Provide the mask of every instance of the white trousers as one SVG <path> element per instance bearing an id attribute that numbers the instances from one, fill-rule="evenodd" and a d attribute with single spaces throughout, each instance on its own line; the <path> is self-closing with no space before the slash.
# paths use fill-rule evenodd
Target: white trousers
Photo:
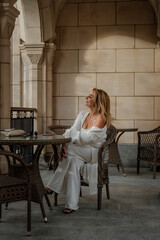
<path id="1" fill-rule="evenodd" d="M 87 146 L 75 145 L 71 143 L 67 145 L 67 158 L 63 158 L 62 162 L 61 162 L 53 175 L 47 185 L 47 187 L 57 193 L 61 193 L 61 192 L 65 194 L 65 208 L 76 210 L 79 208 L 78 204 L 80 192 L 80 171 L 83 166 L 84 166 L 85 162 L 90 162 L 92 156 L 91 152 L 91 148 Z"/>

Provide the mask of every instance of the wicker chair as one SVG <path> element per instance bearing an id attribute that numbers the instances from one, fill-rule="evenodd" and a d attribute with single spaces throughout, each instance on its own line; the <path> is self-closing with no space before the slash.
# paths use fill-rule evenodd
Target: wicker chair
<path id="1" fill-rule="evenodd" d="M 47 218 L 43 202 L 43 196 L 45 196 L 45 198 L 50 209 L 52 210 L 52 206 L 51 205 L 48 197 L 45 191 L 45 189 L 41 179 L 39 169 L 37 165 L 40 163 L 38 162 L 34 162 L 34 164 L 30 164 L 26 163 L 26 165 L 28 168 L 30 172 L 31 178 L 31 201 L 40 204 L 40 206 L 43 218 L 45 223 L 48 221 Z M 24 172 L 24 168 L 14 160 L 14 162 L 12 165 L 8 164 L 9 174 L 9 176 L 14 177 L 16 177 L 20 179 L 26 179 L 26 176 Z"/>
<path id="2" fill-rule="evenodd" d="M 110 150 L 111 143 L 113 142 L 115 138 L 117 133 L 116 129 L 112 124 L 107 130 L 107 138 L 105 142 L 101 144 L 98 154 L 98 186 L 97 184 L 98 189 L 97 202 L 97 207 L 99 211 L 101 209 L 102 201 L 102 191 L 103 185 L 106 185 L 106 190 L 107 198 L 110 199 L 109 188 L 108 168 L 108 161 L 105 161 L 105 154 L 108 154 L 108 158 L 109 158 Z M 69 129 L 69 126 L 50 126 L 49 128 L 56 133 L 63 134 L 68 127 Z M 52 158 L 52 162 L 54 159 L 54 170 L 57 168 L 58 164 L 58 153 L 57 149 L 55 149 L 56 155 L 55 159 L 53 154 Z M 84 182 L 82 176 L 81 178 L 81 186 L 88 186 L 88 183 Z M 57 205 L 57 198 L 58 194 L 55 194 L 55 205 Z M 81 191 L 80 193 L 80 197 L 82 195 Z"/>
<path id="3" fill-rule="evenodd" d="M 28 203 L 27 208 L 27 236 L 31 236 L 31 183 L 30 174 L 29 170 L 21 157 L 13 153 L 7 151 L 1 150 L 0 151 L 0 160 L 1 160 L 3 155 L 8 162 L 9 166 L 10 165 L 12 164 L 12 160 L 13 158 L 17 160 L 22 166 L 24 168 L 24 172 L 26 176 L 26 180 L 24 180 L 14 177 L 12 177 L 8 175 L 4 175 L 0 174 L 0 222 L 2 222 L 2 204 L 7 202 L 11 202 L 23 200 L 27 200 Z"/>
<path id="4" fill-rule="evenodd" d="M 153 166 L 153 177 L 155 180 L 156 176 L 156 168 L 159 164 L 160 166 L 160 126 L 150 131 L 140 131 L 136 134 L 138 134 L 138 145 L 137 164 L 137 174 L 139 174 L 140 165 L 140 161 L 143 161 L 151 163 Z"/>

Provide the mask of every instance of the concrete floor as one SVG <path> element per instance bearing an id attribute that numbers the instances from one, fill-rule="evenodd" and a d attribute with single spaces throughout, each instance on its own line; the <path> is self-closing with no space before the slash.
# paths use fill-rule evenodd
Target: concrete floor
<path id="1" fill-rule="evenodd" d="M 21 239 L 50 240 L 48 239 L 57 240 L 120 240 L 124 239 L 129 240 L 159 240 L 160 238 L 160 173 L 157 173 L 157 178 L 152 180 L 152 171 L 143 168 L 140 175 L 136 175 L 136 168 L 130 168 L 126 169 L 127 176 L 123 177 L 122 173 L 119 173 L 115 167 L 110 167 L 110 191 L 111 199 L 107 201 L 104 187 L 102 211 L 98 211 L 96 208 L 97 204 L 96 200 L 96 196 L 90 196 L 88 187 L 83 187 L 83 197 L 80 198 L 80 209 L 70 215 L 66 215 L 62 213 L 64 205 L 64 196 L 59 196 L 59 204 L 57 207 L 53 206 L 53 211 L 49 210 L 45 201 L 44 202 L 45 207 L 48 218 L 48 223 L 44 224 L 38 203 L 32 203 L 32 235 L 30 238 L 25 236 L 26 232 L 26 202 L 21 202 L 11 203 L 8 210 L 5 210 L 3 205 L 3 223 L 0 223 L 0 240 L 17 240 Z M 41 173 L 45 185 L 53 172 L 42 168 Z M 48 196 L 53 204 L 53 195 Z"/>

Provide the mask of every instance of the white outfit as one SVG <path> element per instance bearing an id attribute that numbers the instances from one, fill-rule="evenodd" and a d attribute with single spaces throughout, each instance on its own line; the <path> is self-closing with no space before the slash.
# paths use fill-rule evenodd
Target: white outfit
<path id="1" fill-rule="evenodd" d="M 107 128 L 106 126 L 103 128 L 99 128 L 94 126 L 89 129 L 83 129 L 82 126 L 85 120 L 89 113 L 86 111 L 81 111 L 77 117 L 74 124 L 71 128 L 66 130 L 65 135 L 67 137 L 71 137 L 72 141 L 71 143 L 67 144 L 67 158 L 63 158 L 55 172 L 50 180 L 47 185 L 48 188 L 58 193 L 63 192 L 66 196 L 66 201 L 65 208 L 76 210 L 78 209 L 78 203 L 80 191 L 80 170 L 82 174 L 85 181 L 89 183 L 90 191 L 91 194 L 95 194 L 97 191 L 97 171 L 98 151 L 101 143 L 105 141 Z"/>

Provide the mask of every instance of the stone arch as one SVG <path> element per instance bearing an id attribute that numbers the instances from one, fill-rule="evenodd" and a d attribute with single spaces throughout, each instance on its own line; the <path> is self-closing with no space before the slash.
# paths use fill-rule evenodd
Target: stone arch
<path id="1" fill-rule="evenodd" d="M 55 25 L 56 27 L 55 20 L 55 14 L 54 9 L 53 0 L 43 1 L 45 0 L 38 0 L 39 10 L 40 17 L 41 29 L 41 33 L 42 41 L 45 42 L 49 43 L 53 43 L 56 37 L 55 30 Z"/>
<path id="2" fill-rule="evenodd" d="M 55 15 L 55 17 L 56 23 L 61 10 L 67 1 L 68 0 L 53 0 Z"/>
<path id="3" fill-rule="evenodd" d="M 39 10 L 38 1 L 36 0 L 18 0 L 17 3 L 17 8 L 19 9 L 20 13 L 20 22 L 19 20 L 20 28 L 20 38 L 26 43 L 41 42 L 41 27 Z"/>
<path id="4" fill-rule="evenodd" d="M 154 11 L 157 21 L 157 35 L 160 39 L 160 1 L 158 0 L 147 0 L 151 5 Z M 53 0 L 54 4 L 55 18 L 56 22 L 57 20 L 61 10 L 67 1 L 68 0 Z"/>
<path id="5" fill-rule="evenodd" d="M 60 14 L 61 10 L 65 4 L 67 0 L 50 0 L 46 1 L 42 0 L 38 0 L 40 15 L 41 24 L 42 30 L 41 28 L 42 37 L 42 41 L 50 43 L 50 42 L 54 42 L 56 38 L 56 32 L 55 34 L 56 25 L 58 18 Z"/>
<path id="6" fill-rule="evenodd" d="M 56 35 L 55 30 L 57 21 L 61 11 L 67 1 L 68 0 L 50 0 L 46 1 L 40 0 L 18 0 L 17 5 L 18 9 L 21 13 L 19 17 L 20 19 L 20 36 L 23 41 L 27 43 L 34 42 L 54 42 Z M 160 26 L 159 28 L 160 16 L 159 17 L 160 2 L 157 0 L 148 0 L 152 7 L 154 11 L 157 21 L 157 36 L 160 37 Z"/>
<path id="7" fill-rule="evenodd" d="M 56 35 L 55 31 L 56 25 L 57 20 L 61 10 L 65 4 L 67 0 L 50 0 L 46 1 L 42 0 L 18 0 L 17 3 L 17 7 L 20 12 L 21 13 L 19 17 L 20 19 L 19 23 L 20 25 L 20 37 L 24 43 L 31 43 L 35 42 L 37 43 L 42 42 L 46 42 L 50 43 L 55 41 Z"/>

